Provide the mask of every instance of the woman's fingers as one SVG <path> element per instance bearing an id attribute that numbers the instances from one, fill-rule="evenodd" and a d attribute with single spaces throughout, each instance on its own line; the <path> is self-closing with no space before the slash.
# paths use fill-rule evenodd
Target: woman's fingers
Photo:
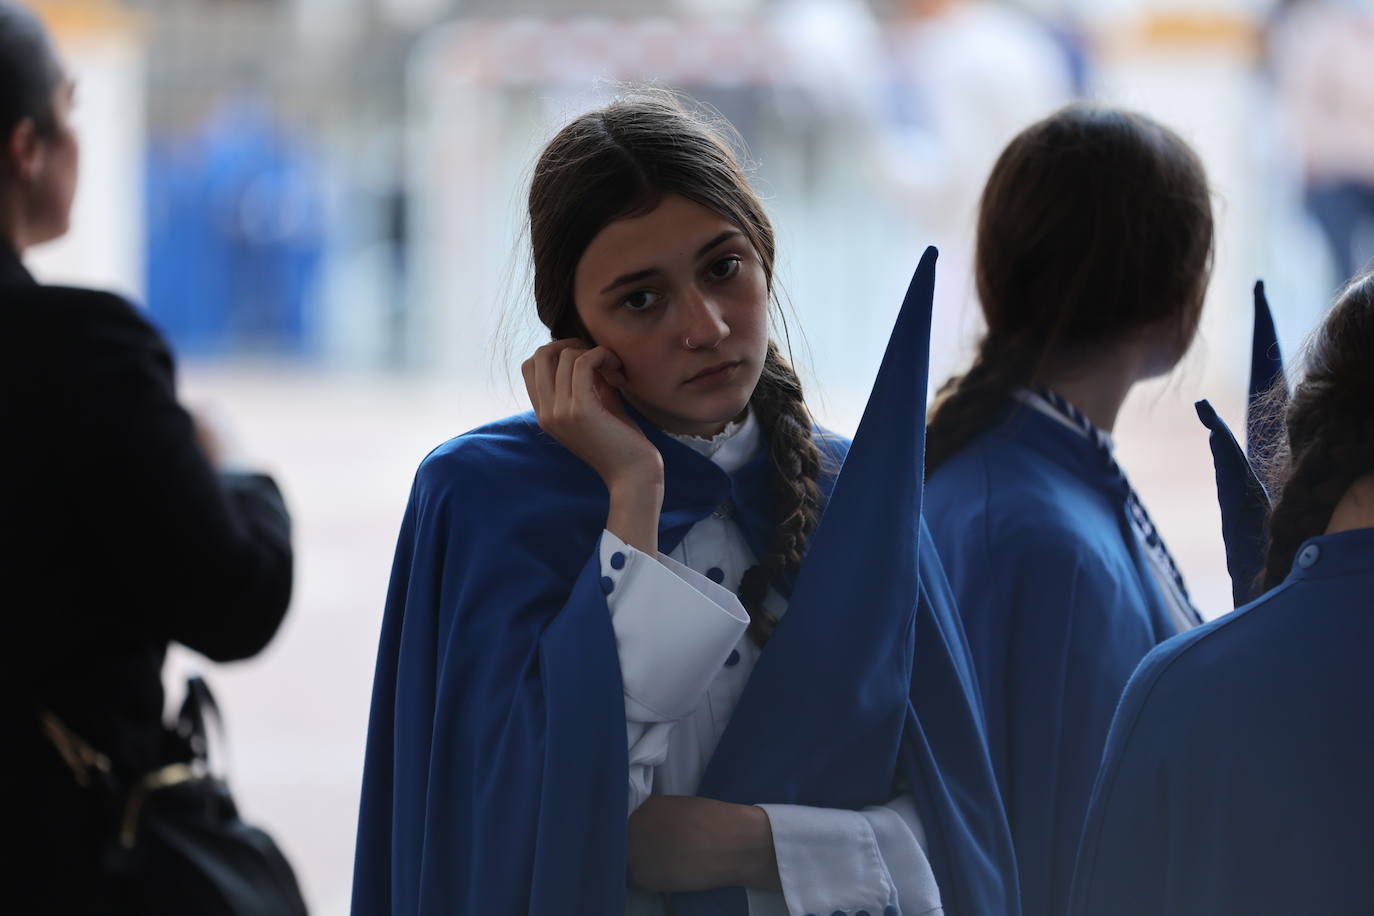
<path id="1" fill-rule="evenodd" d="M 522 362 L 521 371 L 531 405 L 537 415 L 539 414 L 540 406 L 535 378 L 534 368 L 536 356 L 532 355 Z"/>
<path id="2" fill-rule="evenodd" d="M 522 364 L 522 370 L 535 412 L 542 420 L 557 407 L 556 390 L 557 368 L 560 355 L 567 350 L 585 348 L 585 343 L 579 339 L 569 338 L 551 342 L 538 348 L 533 355 Z"/>
<path id="3" fill-rule="evenodd" d="M 607 350 L 607 357 L 599 367 L 599 372 L 602 378 L 611 386 L 618 389 L 623 387 L 626 383 L 626 378 L 621 360 L 614 352 Z"/>
<path id="4" fill-rule="evenodd" d="M 575 366 L 579 359 L 589 351 L 572 347 L 561 350 L 557 355 L 554 385 L 555 395 L 554 412 L 560 419 L 573 420 L 577 417 L 579 406 L 574 388 L 573 374 Z"/>
<path id="5" fill-rule="evenodd" d="M 615 372 L 623 380 L 620 360 L 613 352 L 603 347 L 598 347 L 578 355 L 573 366 L 571 386 L 576 401 L 584 411 L 600 408 L 619 418 L 624 416 L 618 398 L 613 390 L 602 390 L 620 387 L 610 381 L 607 376 Z"/>
<path id="6" fill-rule="evenodd" d="M 608 378 L 623 379 L 623 365 L 617 355 L 602 347 L 589 348 L 583 340 L 564 340 L 545 345 L 535 352 L 522 367 L 540 428 L 596 470 L 611 489 L 645 485 L 661 503 L 662 459 L 655 447 L 628 415 Z M 657 501 L 645 541 L 649 544 L 657 530 Z"/>

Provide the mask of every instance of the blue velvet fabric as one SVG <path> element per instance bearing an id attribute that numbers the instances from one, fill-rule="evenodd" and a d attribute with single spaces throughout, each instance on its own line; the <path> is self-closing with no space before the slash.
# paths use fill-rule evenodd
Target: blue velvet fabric
<path id="1" fill-rule="evenodd" d="M 628 774 L 622 682 L 595 549 L 607 512 L 606 491 L 593 471 L 540 431 L 526 413 L 468 433 L 438 448 L 421 466 L 402 528 L 379 648 L 359 825 L 353 904 L 354 913 L 616 913 L 624 910 Z M 934 249 L 917 271 L 856 442 L 817 432 L 831 470 L 819 481 L 827 508 L 796 582 L 779 584 L 790 594 L 789 612 L 762 655 L 703 778 L 700 794 L 732 801 L 855 807 L 886 802 L 902 787 L 913 793 L 931 841 L 931 859 L 949 914 L 1016 913 L 1015 865 L 988 757 L 967 645 L 937 558 L 920 524 L 924 401 Z M 660 549 L 670 552 L 693 524 L 728 499 L 755 554 L 767 552 L 777 488 L 766 452 L 732 475 L 646 424 L 640 424 L 664 456 L 666 489 L 660 527 Z M 675 898 L 676 913 L 747 913 L 743 891 L 727 888 Z"/>
<path id="2" fill-rule="evenodd" d="M 1259 595 L 1259 577 L 1263 570 L 1265 543 L 1264 526 L 1270 505 L 1267 491 L 1229 428 L 1205 398 L 1195 404 L 1199 418 L 1209 431 L 1209 443 L 1213 458 L 1228 572 L 1232 583 L 1233 605 L 1239 608 Z"/>
<path id="3" fill-rule="evenodd" d="M 1200 419 L 1209 432 L 1227 561 L 1235 608 L 1247 603 L 1260 595 L 1259 578 L 1264 566 L 1264 526 L 1270 503 L 1268 494 L 1254 467 L 1277 452 L 1285 433 L 1281 409 L 1288 399 L 1282 359 L 1262 280 L 1254 286 L 1254 320 L 1246 420 L 1247 442 L 1243 452 L 1230 429 L 1206 399 L 1195 404 Z"/>
<path id="4" fill-rule="evenodd" d="M 1126 484 L 1110 472 L 1094 444 L 1061 422 L 1013 399 L 996 421 L 935 471 L 927 485 L 925 512 L 967 630 L 987 718 L 989 745 L 1015 843 L 1024 913 L 1061 915 L 1067 901 L 1082 822 L 1115 705 L 1131 673 L 1149 650 L 1176 632 L 1165 599 L 1126 514 Z"/>
<path id="5" fill-rule="evenodd" d="M 1114 722 L 1086 824 L 1070 912 L 1076 916 L 1210 916 L 1286 914 L 1362 914 L 1374 912 L 1374 872 L 1369 863 L 1369 831 L 1374 819 L 1374 730 L 1369 727 L 1369 710 L 1374 709 L 1374 672 L 1368 660 L 1374 636 L 1374 528 L 1315 537 L 1304 544 L 1285 583 L 1249 605 L 1162 645 L 1147 657 L 1129 684 Z"/>

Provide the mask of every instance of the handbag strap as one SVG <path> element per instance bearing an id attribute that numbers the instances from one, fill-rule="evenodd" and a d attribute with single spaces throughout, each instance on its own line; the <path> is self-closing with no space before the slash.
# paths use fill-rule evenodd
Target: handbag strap
<path id="1" fill-rule="evenodd" d="M 176 727 L 179 734 L 188 741 L 195 760 L 209 768 L 212 756 L 219 758 L 225 757 L 223 750 L 227 745 L 227 737 L 222 713 L 218 704 L 204 679 L 198 673 L 187 676 L 185 697 L 178 714 Z M 214 755 L 210 752 L 212 743 L 220 752 Z"/>
<path id="2" fill-rule="evenodd" d="M 90 787 L 93 773 L 98 773 L 107 778 L 112 775 L 112 766 L 109 757 L 94 748 L 49 709 L 39 709 L 39 716 L 44 732 L 72 773 L 78 785 L 84 789 Z"/>
<path id="3" fill-rule="evenodd" d="M 97 773 L 122 803 L 118 841 L 124 849 L 132 849 L 137 841 L 141 810 L 148 796 L 157 790 L 208 777 L 207 716 L 214 719 L 219 737 L 223 739 L 223 726 L 219 708 L 205 681 L 198 675 L 190 675 L 187 681 L 187 694 L 177 719 L 178 730 L 189 742 L 193 756 L 189 762 L 175 762 L 145 773 L 125 789 L 121 789 L 108 756 L 97 750 L 48 708 L 39 709 L 39 717 L 44 732 L 71 772 L 78 786 L 84 789 L 92 786 L 92 777 Z"/>

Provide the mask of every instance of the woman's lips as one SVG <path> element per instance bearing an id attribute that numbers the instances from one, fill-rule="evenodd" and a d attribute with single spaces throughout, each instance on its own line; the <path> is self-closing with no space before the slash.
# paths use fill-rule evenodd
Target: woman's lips
<path id="1" fill-rule="evenodd" d="M 687 380 L 684 384 L 694 385 L 699 384 L 708 384 L 723 381 L 731 378 L 741 365 L 741 361 L 730 361 L 709 366 Z"/>

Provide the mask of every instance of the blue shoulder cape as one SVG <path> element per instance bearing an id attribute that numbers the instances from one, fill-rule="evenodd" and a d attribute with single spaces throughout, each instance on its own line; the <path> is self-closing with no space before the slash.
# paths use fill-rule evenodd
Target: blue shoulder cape
<path id="1" fill-rule="evenodd" d="M 1114 721 L 1085 826 L 1069 912 L 1075 916 L 1278 916 L 1282 914 L 1361 914 L 1374 912 L 1374 868 L 1370 868 L 1370 824 L 1374 822 L 1374 729 L 1369 728 L 1369 710 L 1374 708 L 1374 675 L 1367 656 L 1374 641 L 1374 528 L 1317 537 L 1305 542 L 1286 581 L 1255 602 L 1165 643 L 1146 657 L 1127 688 Z"/>
<path id="2" fill-rule="evenodd" d="M 989 746 L 1013 834 L 1024 914 L 1060 916 L 1067 902 L 1082 823 L 1119 694 L 1142 658 L 1177 629 L 1126 513 L 1126 485 L 1110 471 L 1092 442 L 1032 407 L 1013 401 L 1001 418 L 941 466 L 928 483 L 926 514 L 968 635 L 987 720 Z"/>
<path id="3" fill-rule="evenodd" d="M 404 519 L 382 628 L 368 737 L 354 877 L 353 913 L 615 913 L 624 912 L 628 773 L 622 683 L 596 549 L 607 511 L 606 490 L 592 470 L 540 431 L 529 413 L 472 431 L 440 447 L 421 464 Z M 923 414 L 934 257 L 932 248 L 917 271 L 854 446 L 820 433 L 822 449 L 844 466 L 820 481 L 827 508 L 790 595 L 788 614 L 762 655 L 705 774 L 698 794 L 744 803 L 770 802 L 856 808 L 889 800 L 898 784 L 913 792 L 930 841 L 930 858 L 949 914 L 1018 913 L 1010 841 L 990 768 L 967 646 L 938 562 L 920 521 Z M 692 525 L 728 500 L 754 552 L 763 555 L 770 539 L 775 491 L 766 453 L 732 475 L 646 424 L 641 424 L 664 457 L 666 490 L 660 525 L 660 549 L 671 552 Z M 676 898 L 676 914 L 746 914 L 743 890 L 726 888 Z"/>

